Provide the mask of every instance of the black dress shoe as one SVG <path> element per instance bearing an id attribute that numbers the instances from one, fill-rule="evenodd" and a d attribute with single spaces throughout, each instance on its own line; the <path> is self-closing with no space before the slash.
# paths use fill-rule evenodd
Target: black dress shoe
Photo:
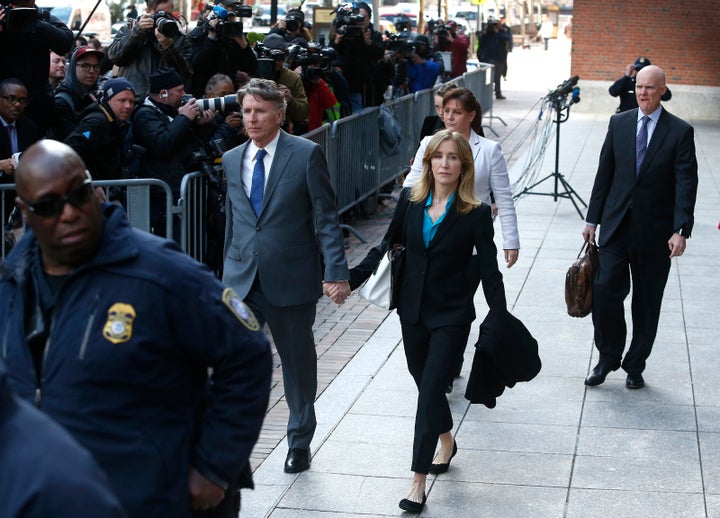
<path id="1" fill-rule="evenodd" d="M 644 387 L 645 383 L 643 378 L 640 373 L 632 374 L 634 373 L 628 373 L 626 380 L 626 388 L 631 389 L 639 389 Z"/>
<path id="2" fill-rule="evenodd" d="M 437 464 L 433 463 L 429 469 L 429 473 L 436 475 L 442 474 L 448 471 L 451 459 L 456 455 L 457 451 L 457 444 L 455 440 L 454 442 L 453 451 L 451 456 L 447 463 L 439 463 Z"/>
<path id="3" fill-rule="evenodd" d="M 423 509 L 425 505 L 427 497 L 424 493 L 422 502 L 417 502 L 406 499 L 402 499 L 399 503 L 399 507 L 404 510 L 411 513 L 415 514 L 419 514 Z"/>
<path id="4" fill-rule="evenodd" d="M 310 467 L 310 451 L 305 449 L 295 448 L 291 448 L 288 452 L 284 466 L 284 471 L 287 473 L 299 473 L 309 469 Z"/>
<path id="5" fill-rule="evenodd" d="M 605 367 L 599 364 L 593 368 L 590 374 L 585 380 L 584 384 L 587 386 L 596 386 L 602 384 L 605 380 L 607 376 L 611 369 Z"/>
<path id="6" fill-rule="evenodd" d="M 507 98 L 501 94 L 497 94 L 499 95 L 496 95 L 496 99 L 500 100 L 504 100 Z"/>

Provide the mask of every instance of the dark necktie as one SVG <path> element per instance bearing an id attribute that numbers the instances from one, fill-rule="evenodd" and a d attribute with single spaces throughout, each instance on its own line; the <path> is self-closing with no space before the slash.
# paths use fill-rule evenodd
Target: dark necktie
<path id="1" fill-rule="evenodd" d="M 255 158 L 256 162 L 253 171 L 250 195 L 250 202 L 257 217 L 259 215 L 262 205 L 264 192 L 265 176 L 265 171 L 263 158 L 268 153 L 263 149 L 259 149 Z"/>
<path id="2" fill-rule="evenodd" d="M 641 120 L 642 124 L 636 138 L 636 178 L 639 174 L 640 170 L 644 157 L 646 153 L 648 137 L 647 126 L 650 119 L 648 116 L 643 116 Z"/>
<path id="3" fill-rule="evenodd" d="M 9 142 L 11 151 L 11 154 L 14 154 L 18 152 L 17 147 L 14 143 L 13 134 L 14 136 L 15 127 L 12 125 L 7 125 L 6 128 L 8 135 Z"/>

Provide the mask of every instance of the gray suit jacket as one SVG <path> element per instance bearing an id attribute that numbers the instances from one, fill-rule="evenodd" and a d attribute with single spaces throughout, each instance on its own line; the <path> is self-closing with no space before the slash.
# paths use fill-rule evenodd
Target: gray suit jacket
<path id="1" fill-rule="evenodd" d="M 227 180 L 226 232 L 223 283 L 234 289 L 239 297 L 245 298 L 258 275 L 264 295 L 272 305 L 282 307 L 316 302 L 322 294 L 322 281 L 339 281 L 349 279 L 342 232 L 340 228 L 334 193 L 326 161 L 321 149 L 318 145 L 306 139 L 290 135 L 281 130 L 276 153 L 268 176 L 260 215 L 256 218 L 249 200 L 242 187 L 241 169 L 248 142 L 225 153 L 222 161 Z M 321 265 L 324 258 L 324 273 Z"/>

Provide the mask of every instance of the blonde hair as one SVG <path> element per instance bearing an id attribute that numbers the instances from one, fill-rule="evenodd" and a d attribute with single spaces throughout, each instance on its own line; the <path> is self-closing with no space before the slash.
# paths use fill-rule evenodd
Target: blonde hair
<path id="1" fill-rule="evenodd" d="M 434 180 L 432 172 L 432 159 L 441 143 L 449 139 L 455 143 L 462 165 L 462 169 L 458 186 L 456 192 L 455 207 L 460 214 L 465 214 L 481 204 L 475 196 L 474 179 L 474 161 L 471 148 L 468 142 L 461 133 L 449 130 L 441 130 L 431 137 L 422 159 L 423 163 L 421 177 L 415 185 L 411 188 L 410 201 L 416 203 L 424 201 L 430 192 L 434 192 Z"/>

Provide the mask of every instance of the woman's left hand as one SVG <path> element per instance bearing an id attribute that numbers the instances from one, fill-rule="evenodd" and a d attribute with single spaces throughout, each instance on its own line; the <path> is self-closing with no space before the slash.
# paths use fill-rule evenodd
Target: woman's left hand
<path id="1" fill-rule="evenodd" d="M 519 256 L 519 249 L 505 249 L 504 252 L 505 259 L 507 267 L 508 268 L 512 267 L 517 261 Z"/>

